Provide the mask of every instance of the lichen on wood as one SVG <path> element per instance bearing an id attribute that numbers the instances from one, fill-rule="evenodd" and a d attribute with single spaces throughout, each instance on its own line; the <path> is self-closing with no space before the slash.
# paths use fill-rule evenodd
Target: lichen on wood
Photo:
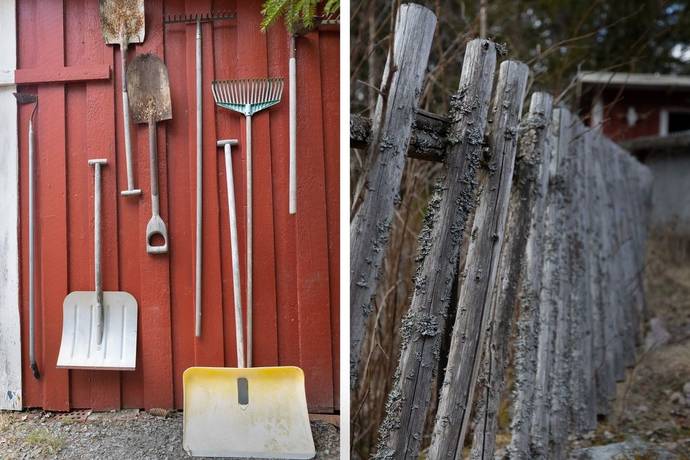
<path id="1" fill-rule="evenodd" d="M 432 385 L 440 356 L 439 352 L 445 328 L 451 292 L 456 278 L 459 252 L 466 221 L 475 203 L 476 177 L 482 145 L 468 142 L 450 143 L 446 155 L 446 170 L 443 184 L 439 189 L 441 196 L 437 212 L 425 223 L 424 240 L 420 242 L 419 265 L 415 277 L 425 279 L 425 289 L 413 294 L 407 317 L 427 318 L 432 315 L 439 327 L 434 326 L 434 335 L 418 335 L 415 340 L 410 340 L 403 344 L 399 364 L 399 372 L 390 393 L 405 402 L 394 411 L 388 411 L 379 430 L 379 441 L 375 458 L 416 458 L 421 446 L 422 432 L 432 392 Z M 458 93 L 452 100 L 450 119 L 452 124 L 450 130 L 456 137 L 466 139 L 473 128 L 483 131 L 486 124 L 496 58 L 494 44 L 485 40 L 474 40 L 468 44 Z"/>

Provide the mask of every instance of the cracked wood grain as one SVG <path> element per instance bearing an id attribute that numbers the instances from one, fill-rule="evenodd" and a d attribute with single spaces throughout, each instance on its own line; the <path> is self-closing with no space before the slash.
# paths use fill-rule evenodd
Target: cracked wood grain
<path id="1" fill-rule="evenodd" d="M 447 365 L 430 448 L 428 454 L 428 459 L 461 458 L 464 442 L 469 426 L 475 386 L 481 362 L 481 347 L 486 330 L 490 327 L 491 297 L 497 277 L 499 257 L 503 242 L 518 139 L 518 130 L 528 73 L 528 68 L 525 64 L 514 61 L 505 61 L 501 65 L 491 112 L 492 120 L 489 145 L 485 153 L 479 179 L 479 203 L 476 210 L 472 233 L 467 255 L 465 272 L 460 275 L 456 318 L 453 330 Z"/>
<path id="2" fill-rule="evenodd" d="M 429 205 L 423 229 L 419 237 L 417 261 L 418 265 L 409 312 L 403 320 L 401 354 L 392 389 L 388 396 L 385 419 L 379 428 L 379 442 L 374 458 L 397 459 L 416 459 L 421 447 L 423 428 L 432 393 L 432 385 L 439 358 L 439 350 L 446 323 L 451 291 L 455 281 L 460 247 L 467 218 L 475 203 L 476 174 L 479 164 L 487 118 L 496 62 L 496 49 L 494 43 L 476 38 L 467 45 L 458 91 L 451 101 L 450 127 L 445 176 L 439 183 Z"/>
<path id="3" fill-rule="evenodd" d="M 436 24 L 436 17 L 428 8 L 415 4 L 405 4 L 400 7 L 396 21 L 393 62 L 387 62 L 382 80 L 387 83 L 390 72 L 395 72 L 391 79 L 386 101 L 379 95 L 374 118 L 369 153 L 370 166 L 366 174 L 366 193 L 359 209 L 351 222 L 350 239 L 350 302 L 351 354 L 350 358 L 351 386 L 356 382 L 362 345 L 368 317 L 372 309 L 372 297 L 376 290 L 378 273 L 383 259 L 405 162 L 405 154 L 409 144 Z"/>

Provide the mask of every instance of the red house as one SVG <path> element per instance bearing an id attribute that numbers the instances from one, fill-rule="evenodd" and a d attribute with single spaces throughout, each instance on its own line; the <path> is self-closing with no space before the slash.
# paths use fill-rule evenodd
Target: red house
<path id="1" fill-rule="evenodd" d="M 577 77 L 578 104 L 583 117 L 588 118 L 590 126 L 602 129 L 605 134 L 620 143 L 650 167 L 654 175 L 652 225 L 661 230 L 675 234 L 686 235 L 690 233 L 690 76 L 609 72 L 581 72 Z"/>

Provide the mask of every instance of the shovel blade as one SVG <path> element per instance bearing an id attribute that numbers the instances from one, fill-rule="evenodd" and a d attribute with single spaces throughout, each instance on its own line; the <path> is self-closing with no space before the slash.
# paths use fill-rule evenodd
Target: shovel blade
<path id="1" fill-rule="evenodd" d="M 121 32 L 125 35 L 128 43 L 143 43 L 145 35 L 145 23 L 144 0 L 99 0 L 99 8 L 101 28 L 103 37 L 106 44 L 119 44 L 121 41 Z"/>
<path id="2" fill-rule="evenodd" d="M 309 459 L 316 455 L 308 416 L 302 369 L 295 367 L 280 367 L 248 368 L 227 368 L 193 367 L 186 370 L 183 376 L 184 402 L 183 446 L 187 453 L 193 456 L 224 457 Z"/>
<path id="3" fill-rule="evenodd" d="M 127 67 L 127 89 L 129 97 L 130 113 L 136 123 L 147 123 L 152 120 L 157 121 L 168 120 L 172 118 L 172 114 L 168 72 L 166 65 L 158 56 L 149 53 L 139 55 L 130 62 Z"/>
<path id="4" fill-rule="evenodd" d="M 102 344 L 98 345 L 97 322 L 96 293 L 92 291 L 77 291 L 69 294 L 65 299 L 63 305 L 63 325 L 61 343 L 57 364 L 58 368 L 96 369 L 113 370 L 134 370 L 136 366 L 137 326 L 138 307 L 135 298 L 129 293 L 107 291 L 103 292 L 104 323 Z"/>

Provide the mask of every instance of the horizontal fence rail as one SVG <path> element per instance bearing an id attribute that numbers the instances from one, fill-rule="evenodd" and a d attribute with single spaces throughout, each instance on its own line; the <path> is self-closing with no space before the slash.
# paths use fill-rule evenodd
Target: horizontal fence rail
<path id="1" fill-rule="evenodd" d="M 596 429 L 597 417 L 609 415 L 617 383 L 623 379 L 625 368 L 634 364 L 645 310 L 642 274 L 649 219 L 652 177 L 649 169 L 597 130 L 589 128 L 565 107 L 554 107 L 552 96 L 538 91 L 529 97 L 529 110 L 523 115 L 528 66 L 508 59 L 497 66 L 496 45 L 480 38 L 467 44 L 458 91 L 452 97 L 450 114 L 443 116 L 417 110 L 418 99 L 409 97 L 403 104 L 392 93 L 380 95 L 373 122 L 357 115 L 351 118 L 351 147 L 367 150 L 364 188 L 355 197 L 362 202 L 353 215 L 351 235 L 351 314 L 353 318 L 352 389 L 357 392 L 356 376 L 372 300 L 389 233 L 405 157 L 442 163 L 443 173 L 428 203 L 418 241 L 415 275 L 407 312 L 397 330 L 402 343 L 383 418 L 378 427 L 378 445 L 370 452 L 374 458 L 417 458 L 423 449 L 426 459 L 464 458 L 465 441 L 471 442 L 471 459 L 494 458 L 499 412 L 506 388 L 511 390 L 510 459 L 565 458 L 568 438 Z M 418 57 L 420 43 L 429 41 L 435 21 L 422 14 L 418 5 L 403 5 L 398 13 L 393 59 L 401 64 L 411 57 L 425 65 L 428 53 Z M 425 18 L 424 37 L 419 37 L 419 27 L 402 27 L 412 11 Z M 393 80 L 397 86 L 420 86 L 419 73 L 410 82 L 399 67 Z M 371 181 L 372 175 L 394 178 L 383 191 Z M 418 46 L 407 49 L 405 34 L 413 34 Z M 508 365 L 514 370 L 510 389 L 506 387 Z M 404 115 L 405 122 L 396 124 L 386 120 Z M 381 157 L 393 147 L 396 155 Z M 377 232 L 363 230 L 366 223 Z"/>

